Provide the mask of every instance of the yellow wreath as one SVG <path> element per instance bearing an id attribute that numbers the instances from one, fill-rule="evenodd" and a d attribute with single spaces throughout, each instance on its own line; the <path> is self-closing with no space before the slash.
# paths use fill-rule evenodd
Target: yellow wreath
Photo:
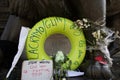
<path id="1" fill-rule="evenodd" d="M 44 49 L 45 40 L 50 36 L 54 34 L 58 34 L 57 33 L 65 35 L 70 41 L 71 45 L 71 49 L 67 56 L 68 56 L 68 58 L 72 61 L 71 68 L 72 70 L 76 69 L 80 65 L 84 58 L 86 50 L 86 43 L 84 35 L 82 31 L 82 29 L 75 29 L 75 27 L 77 27 L 72 21 L 65 18 L 59 17 L 48 17 L 50 18 L 46 18 L 38 22 L 30 31 L 27 38 L 26 45 L 26 51 L 28 59 L 30 59 L 49 60 L 51 59 L 50 56 L 47 55 Z M 66 63 L 65 63 L 66 65 L 68 64 Z"/>

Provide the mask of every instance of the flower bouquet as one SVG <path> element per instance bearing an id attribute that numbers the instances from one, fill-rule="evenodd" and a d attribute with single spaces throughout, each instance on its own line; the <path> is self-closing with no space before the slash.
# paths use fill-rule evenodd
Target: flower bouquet
<path id="1" fill-rule="evenodd" d="M 78 28 L 82 28 L 84 32 L 86 38 L 87 44 L 87 58 L 89 58 L 89 66 L 87 67 L 86 74 L 89 78 L 96 79 L 108 79 L 112 78 L 112 73 L 110 69 L 111 68 L 113 63 L 112 60 L 111 55 L 110 57 L 110 52 L 108 48 L 110 44 L 111 43 L 115 41 L 117 39 L 115 38 L 120 38 L 119 34 L 118 36 L 119 32 L 117 31 L 113 31 L 113 30 L 109 28 L 104 25 L 100 25 L 94 22 L 87 19 L 82 19 L 84 20 L 78 20 L 74 23 L 80 27 L 76 27 Z"/>
<path id="2" fill-rule="evenodd" d="M 71 63 L 71 59 L 70 61 L 69 59 L 65 54 L 64 55 L 62 51 L 58 51 L 57 53 L 53 58 L 54 68 L 54 72 L 53 70 L 54 74 L 53 72 L 54 76 L 54 80 L 64 80 L 68 79 L 66 78 L 67 74 L 67 70 L 71 69 L 70 68 Z M 63 65 L 64 64 L 65 64 L 66 61 L 69 65 L 68 64 L 66 69 Z"/>

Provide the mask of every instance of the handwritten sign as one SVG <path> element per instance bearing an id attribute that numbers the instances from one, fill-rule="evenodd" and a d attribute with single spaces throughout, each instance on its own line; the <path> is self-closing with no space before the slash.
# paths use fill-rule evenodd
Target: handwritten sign
<path id="1" fill-rule="evenodd" d="M 36 60 L 27 60 L 29 61 L 24 61 L 22 67 L 22 76 L 21 80 L 53 80 L 52 76 L 53 72 L 53 64 L 51 60 L 47 61 L 49 60 L 45 61 L 47 60 L 40 61 Z"/>

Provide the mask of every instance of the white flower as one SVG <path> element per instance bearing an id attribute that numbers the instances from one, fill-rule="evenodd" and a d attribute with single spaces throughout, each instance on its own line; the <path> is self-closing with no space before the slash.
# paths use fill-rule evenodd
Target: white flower
<path id="1" fill-rule="evenodd" d="M 62 61 L 63 63 L 64 59 L 64 55 L 62 51 L 58 51 L 55 57 L 55 62 L 57 62 Z"/>
<path id="2" fill-rule="evenodd" d="M 92 33 L 92 34 L 95 39 L 96 37 L 96 41 L 100 40 L 102 38 L 101 33 L 101 32 L 102 31 L 98 30 Z"/>
<path id="3" fill-rule="evenodd" d="M 64 80 L 66 80 L 66 78 L 61 79 Z"/>
<path id="4" fill-rule="evenodd" d="M 83 18 L 83 21 L 87 23 L 89 21 L 85 18 Z"/>

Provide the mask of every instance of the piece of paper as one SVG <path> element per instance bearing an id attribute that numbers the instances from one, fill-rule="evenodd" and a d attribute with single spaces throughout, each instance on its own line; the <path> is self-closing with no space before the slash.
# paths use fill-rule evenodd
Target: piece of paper
<path id="1" fill-rule="evenodd" d="M 37 60 L 27 60 L 23 62 L 22 69 L 22 75 L 21 80 L 53 80 L 53 76 L 52 78 L 53 74 L 53 64 L 52 60 L 41 60 L 43 61 Z"/>
<path id="2" fill-rule="evenodd" d="M 22 54 L 25 44 L 28 33 L 30 29 L 26 27 L 22 27 L 21 30 L 19 40 L 18 51 L 13 60 L 12 65 L 9 71 L 6 76 L 7 79 L 16 65 L 19 59 Z"/>
<path id="3" fill-rule="evenodd" d="M 67 77 L 73 77 L 80 76 L 84 75 L 84 72 L 79 72 L 81 71 L 77 72 L 79 71 L 74 71 L 68 70 L 67 73 Z"/>

